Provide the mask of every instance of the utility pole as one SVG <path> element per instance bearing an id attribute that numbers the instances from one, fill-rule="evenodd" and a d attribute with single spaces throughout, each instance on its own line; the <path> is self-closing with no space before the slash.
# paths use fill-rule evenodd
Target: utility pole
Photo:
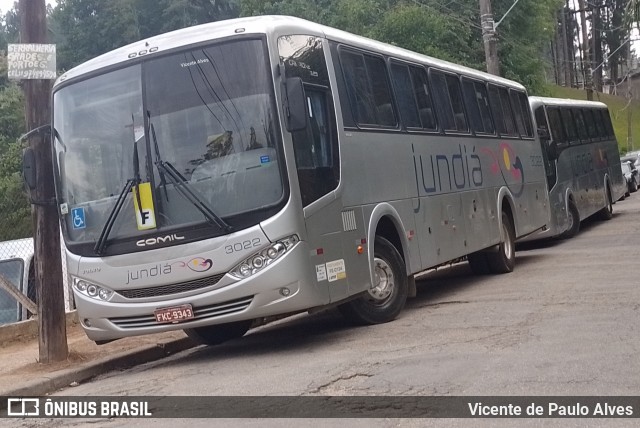
<path id="1" fill-rule="evenodd" d="M 633 131 L 632 120 L 632 112 L 633 96 L 631 75 L 632 69 L 631 46 L 631 34 L 632 24 L 629 27 L 629 39 L 627 43 L 627 77 L 626 75 L 627 83 L 627 93 L 626 95 L 628 100 L 627 109 L 628 130 L 627 141 L 627 145 L 628 151 L 634 151 L 634 145 L 632 131 Z"/>
<path id="2" fill-rule="evenodd" d="M 584 84 L 588 100 L 593 100 L 593 92 L 592 69 L 588 39 L 588 35 L 586 21 L 585 4 L 585 0 L 578 0 L 580 10 L 580 14 L 582 33 L 583 57 Z"/>
<path id="3" fill-rule="evenodd" d="M 35 277 L 38 300 L 39 345 L 39 361 L 46 364 L 67 359 L 68 353 L 61 259 L 59 221 L 53 179 L 52 153 L 49 134 L 41 132 L 30 132 L 50 123 L 51 118 L 49 101 L 51 86 L 50 80 L 39 79 L 22 81 L 25 97 L 26 122 L 30 137 L 28 141 L 35 158 L 36 172 L 35 189 L 31 192 L 34 233 L 35 265 Z M 43 44 L 47 42 L 47 33 L 45 0 L 19 0 L 19 12 L 21 16 L 20 43 L 30 43 Z"/>
<path id="4" fill-rule="evenodd" d="M 497 50 L 497 43 L 494 19 L 491 7 L 491 0 L 479 0 L 482 33 L 487 67 L 487 72 L 494 75 L 500 75 L 499 68 L 499 62 Z"/>

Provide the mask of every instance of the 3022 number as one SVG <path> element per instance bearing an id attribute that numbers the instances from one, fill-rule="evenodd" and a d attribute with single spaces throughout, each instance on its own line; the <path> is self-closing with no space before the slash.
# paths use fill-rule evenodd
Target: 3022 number
<path id="1" fill-rule="evenodd" d="M 260 238 L 256 238 L 244 241 L 225 246 L 225 254 L 229 254 L 240 251 L 253 248 L 259 246 L 261 242 Z"/>

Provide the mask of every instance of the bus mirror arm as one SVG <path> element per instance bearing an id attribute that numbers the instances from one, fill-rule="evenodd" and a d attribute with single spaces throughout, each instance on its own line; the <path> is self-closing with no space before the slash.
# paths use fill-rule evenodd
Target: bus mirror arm
<path id="1" fill-rule="evenodd" d="M 550 139 L 550 135 L 548 130 L 544 127 L 538 127 L 537 130 L 538 135 L 541 141 L 549 141 Z"/>
<path id="2" fill-rule="evenodd" d="M 557 143 L 554 141 L 548 141 L 547 145 L 548 149 L 547 150 L 548 154 L 548 158 L 551 160 L 556 160 L 558 157 L 558 150 Z"/>
<path id="3" fill-rule="evenodd" d="M 304 91 L 302 79 L 298 77 L 286 78 L 284 85 L 285 93 L 284 109 L 287 131 L 293 132 L 302 130 L 306 128 L 306 117 L 307 113 L 306 109 Z"/>

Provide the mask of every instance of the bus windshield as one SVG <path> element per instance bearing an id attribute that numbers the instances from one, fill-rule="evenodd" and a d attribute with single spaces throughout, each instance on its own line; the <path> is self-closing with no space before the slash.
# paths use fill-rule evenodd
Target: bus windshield
<path id="1" fill-rule="evenodd" d="M 185 50 L 163 56 L 149 57 L 146 61 L 64 86 L 54 94 L 54 128 L 59 196 L 68 244 L 96 242 L 109 216 L 117 213 L 108 239 L 139 240 L 141 234 L 173 233 L 200 227 L 199 238 L 224 234 L 229 230 L 209 221 L 213 215 L 236 229 L 256 224 L 269 216 L 269 209 L 278 206 L 284 199 L 284 184 L 272 81 L 262 40 L 243 39 Z M 142 228 L 137 222 L 133 194 L 128 192 L 120 209 L 114 209 L 119 196 L 130 179 L 149 184 L 153 202 L 154 227 Z M 166 166 L 177 173 L 178 179 L 165 175 Z M 198 203 L 186 197 L 181 188 L 187 188 Z M 197 205 L 205 205 L 210 210 L 205 212 Z"/>

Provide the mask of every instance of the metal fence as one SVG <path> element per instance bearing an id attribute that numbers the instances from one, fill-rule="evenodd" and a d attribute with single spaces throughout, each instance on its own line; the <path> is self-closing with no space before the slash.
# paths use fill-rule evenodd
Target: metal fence
<path id="1" fill-rule="evenodd" d="M 34 242 L 32 238 L 32 221 L 30 204 L 19 174 L 12 174 L 7 177 L 0 177 L 0 325 L 28 319 L 32 314 L 25 305 L 19 303 L 12 293 L 20 293 L 37 304 L 34 269 Z M 69 296 L 68 281 L 63 280 L 65 291 L 65 305 L 68 311 L 72 306 Z M 61 250 L 61 256 L 63 272 L 63 279 L 67 278 L 66 262 Z"/>

